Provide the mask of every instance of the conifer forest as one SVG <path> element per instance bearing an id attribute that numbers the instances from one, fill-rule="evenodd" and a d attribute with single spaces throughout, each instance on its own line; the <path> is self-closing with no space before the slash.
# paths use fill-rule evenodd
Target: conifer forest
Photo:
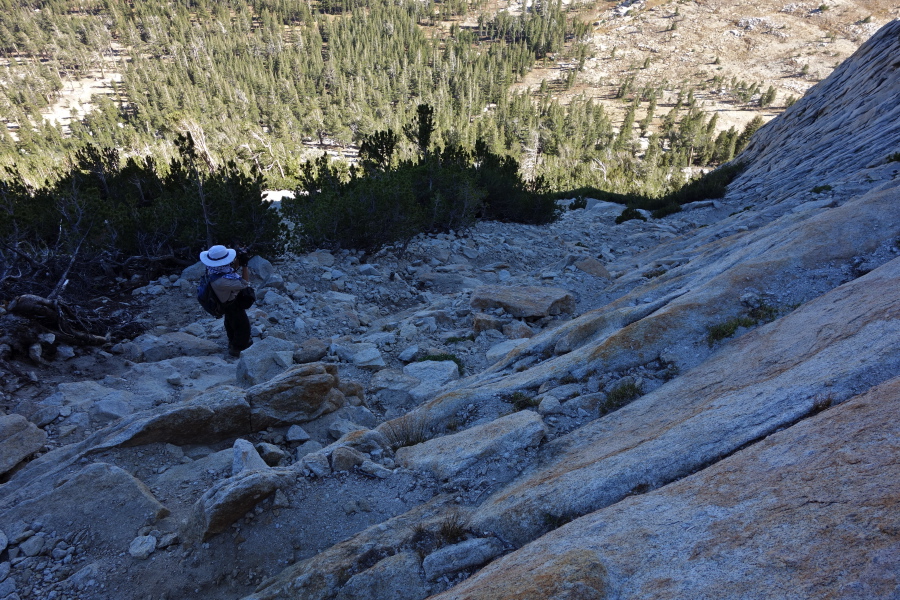
<path id="1" fill-rule="evenodd" d="M 161 260 L 193 261 L 197 251 L 216 241 L 239 243 L 270 254 L 314 247 L 372 248 L 405 243 L 419 232 L 462 228 L 479 218 L 544 223 L 557 215 L 556 198 L 585 195 L 625 203 L 637 218 L 636 208 L 649 208 L 659 217 L 692 199 L 717 193 L 706 184 L 685 188 L 684 167 L 714 167 L 732 160 L 763 121 L 757 119 L 744 130 L 716 130 L 716 117 L 703 113 L 689 88 L 680 90 L 674 106 L 657 107 L 663 88 L 637 88 L 626 78 L 616 94 L 625 109 L 624 122 L 614 123 L 601 104 L 579 94 L 561 103 L 553 90 L 573 88 L 590 54 L 590 25 L 579 16 L 578 6 L 554 0 L 526 1 L 519 11 L 489 12 L 481 0 L 181 0 L 0 0 L 0 185 L 0 258 L 9 296 L 30 273 L 47 272 L 47 296 L 77 261 L 102 262 L 107 275 L 125 279 Z M 93 96 L 92 109 L 63 123 L 43 117 L 67 86 L 90 75 L 118 72 L 108 93 Z M 516 91 L 510 87 L 548 57 L 571 64 L 554 84 Z M 295 190 L 277 215 L 260 196 L 264 189 Z M 477 26 L 461 26 L 463 17 L 477 14 Z M 726 183 L 739 165 L 716 179 Z"/>

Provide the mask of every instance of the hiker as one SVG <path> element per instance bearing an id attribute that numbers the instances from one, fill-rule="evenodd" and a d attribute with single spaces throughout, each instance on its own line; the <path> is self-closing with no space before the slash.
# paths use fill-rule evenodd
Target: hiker
<path id="1" fill-rule="evenodd" d="M 250 257 L 245 253 L 219 245 L 215 245 L 200 253 L 200 260 L 207 268 L 207 272 L 211 282 L 211 286 L 217 297 L 222 303 L 222 310 L 227 337 L 229 342 L 228 351 L 231 356 L 239 357 L 242 350 L 252 345 L 250 324 L 246 311 L 253 303 L 256 295 L 249 283 L 249 270 L 247 264 Z M 236 268 L 241 268 L 240 276 Z"/>

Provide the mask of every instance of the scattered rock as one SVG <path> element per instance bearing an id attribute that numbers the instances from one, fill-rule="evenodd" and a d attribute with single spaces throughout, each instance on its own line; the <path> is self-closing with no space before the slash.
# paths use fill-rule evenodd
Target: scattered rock
<path id="1" fill-rule="evenodd" d="M 147 559 L 157 548 L 157 538 L 153 536 L 149 535 L 147 536 L 139 536 L 134 539 L 129 546 L 128 553 L 134 558 L 141 560 Z"/>
<path id="2" fill-rule="evenodd" d="M 262 500 L 274 494 L 280 483 L 279 475 L 267 467 L 263 470 L 246 470 L 217 483 L 205 493 L 195 504 L 188 529 L 193 536 L 205 541 L 214 535 L 224 531 Z"/>
<path id="3" fill-rule="evenodd" d="M 0 474 L 8 472 L 23 460 L 43 448 L 47 438 L 46 433 L 20 415 L 14 414 L 0 416 Z"/>

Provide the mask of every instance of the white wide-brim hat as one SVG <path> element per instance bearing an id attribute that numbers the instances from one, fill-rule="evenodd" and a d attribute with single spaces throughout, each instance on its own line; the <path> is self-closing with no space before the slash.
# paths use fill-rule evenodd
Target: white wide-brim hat
<path id="1" fill-rule="evenodd" d="M 200 252 L 200 259 L 202 263 L 210 267 L 217 267 L 231 264 L 234 260 L 237 254 L 236 250 L 227 248 L 222 245 L 214 245 L 207 251 Z"/>

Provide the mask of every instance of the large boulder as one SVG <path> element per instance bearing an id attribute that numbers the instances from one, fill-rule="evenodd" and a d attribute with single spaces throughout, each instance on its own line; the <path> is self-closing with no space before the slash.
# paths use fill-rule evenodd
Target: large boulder
<path id="1" fill-rule="evenodd" d="M 156 500 L 146 486 L 127 472 L 116 466 L 104 463 L 92 463 L 74 474 L 59 480 L 59 485 L 40 495 L 26 500 L 0 514 L 0 525 L 6 530 L 10 524 L 17 522 L 32 523 L 40 520 L 45 531 L 69 532 L 88 528 L 97 543 L 105 543 L 118 550 L 125 550 L 133 539 L 136 529 L 169 515 L 169 510 Z"/>
<path id="2" fill-rule="evenodd" d="M 243 351 L 237 366 L 237 377 L 239 382 L 246 385 L 255 385 L 266 381 L 281 373 L 293 364 L 293 354 L 296 346 L 291 342 L 277 337 L 268 337 L 255 343 L 249 348 Z"/>
<path id="3" fill-rule="evenodd" d="M 428 589 L 420 573 L 420 561 L 414 552 L 399 552 L 380 561 L 370 568 L 351 577 L 344 585 L 335 597 L 335 600 L 358 600 L 362 598 L 381 598 L 395 600 L 422 600 L 428 596 Z"/>
<path id="4" fill-rule="evenodd" d="M 44 431 L 20 415 L 12 414 L 0 416 L 0 474 L 6 473 L 30 455 L 40 450 L 46 442 L 47 436 Z"/>
<path id="5" fill-rule="evenodd" d="M 346 400 L 339 388 L 340 384 L 336 365 L 322 363 L 312 363 L 295 366 L 274 378 L 247 390 L 247 398 L 250 404 L 252 424 L 256 431 L 271 426 L 289 425 L 309 421 L 339 408 L 345 404 Z"/>
<path id="6" fill-rule="evenodd" d="M 272 469 L 245 470 L 234 476 L 220 481 L 207 491 L 196 503 L 187 526 L 187 534 L 191 537 L 204 540 L 224 531 L 261 501 L 275 493 L 281 483 L 280 476 Z"/>
<path id="7" fill-rule="evenodd" d="M 441 361 L 427 360 L 407 364 L 402 371 L 406 376 L 418 379 L 420 383 L 409 390 L 412 397 L 419 402 L 432 398 L 449 383 L 460 378 L 458 365 L 453 361 Z"/>
<path id="8" fill-rule="evenodd" d="M 900 495 L 900 463 L 897 459 L 900 420 L 892 417 L 900 411 L 900 378 L 895 378 L 876 388 L 767 438 L 691 476 L 646 494 L 632 496 L 553 531 L 489 566 L 465 582 L 437 596 L 434 600 L 533 600 L 562 597 L 563 584 L 585 583 L 593 592 L 577 598 L 630 598 L 657 599 L 722 597 L 722 590 L 741 590 L 730 597 L 779 600 L 792 595 L 785 590 L 803 590 L 796 597 L 893 598 L 900 583 L 897 500 Z"/>
<path id="9" fill-rule="evenodd" d="M 185 402 L 163 406 L 153 410 L 129 416 L 121 422 L 115 432 L 97 447 L 132 446 L 161 442 L 179 445 L 188 444 L 213 443 L 237 435 L 245 434 L 251 431 L 250 406 L 245 398 L 245 390 L 232 386 L 222 386 L 212 389 Z"/>
<path id="10" fill-rule="evenodd" d="M 482 425 L 476 426 L 458 433 L 432 439 L 417 445 L 401 448 L 396 451 L 396 458 L 400 465 L 411 469 L 428 470 L 445 479 L 453 477 L 475 465 L 505 454 L 515 455 L 527 448 L 536 446 L 545 437 L 546 429 L 540 416 L 533 412 L 525 410 L 508 415 Z"/>
<path id="11" fill-rule="evenodd" d="M 500 308 L 517 318 L 537 318 L 574 312 L 576 305 L 574 296 L 565 289 L 553 287 L 504 286 L 492 285 L 477 287 L 472 294 L 471 305 L 474 309 L 483 311 L 496 308 Z"/>

